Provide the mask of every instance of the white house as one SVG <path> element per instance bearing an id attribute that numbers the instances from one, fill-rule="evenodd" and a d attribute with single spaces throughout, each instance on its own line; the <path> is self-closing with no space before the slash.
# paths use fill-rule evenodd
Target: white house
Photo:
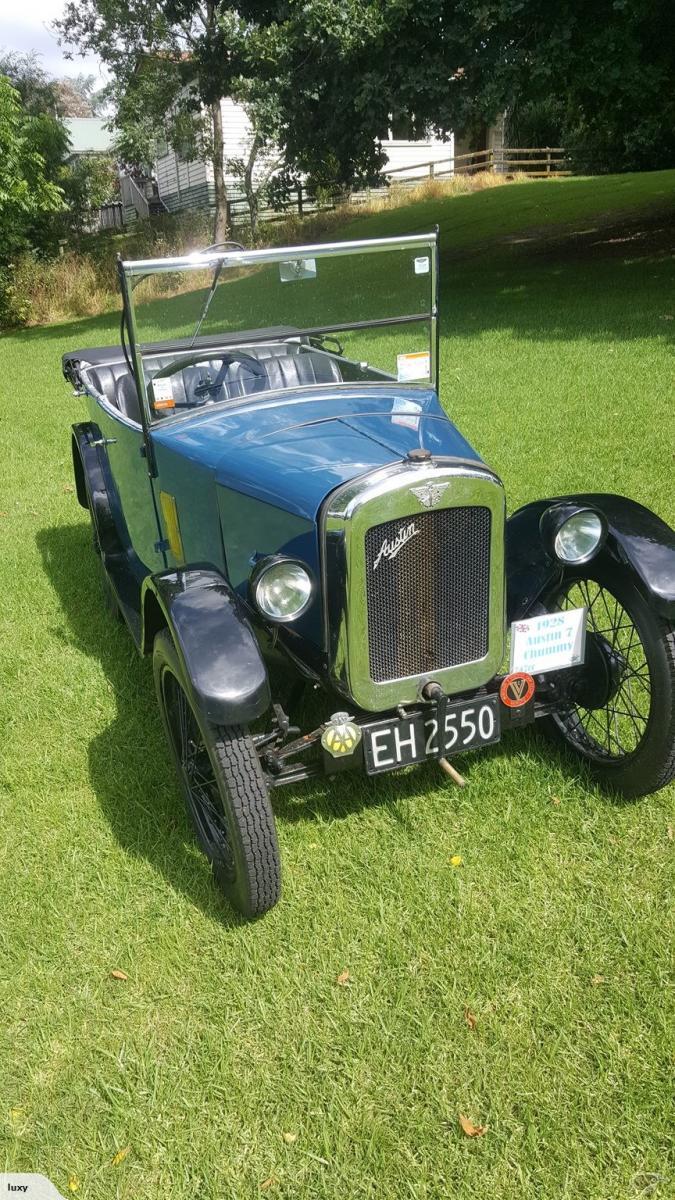
<path id="1" fill-rule="evenodd" d="M 213 168 L 211 162 L 183 160 L 177 152 L 165 146 L 154 165 L 158 195 L 167 210 L 174 212 L 190 209 L 203 209 L 213 204 L 214 198 Z M 390 136 L 381 143 L 387 157 L 385 171 L 396 171 L 395 178 L 409 178 L 429 173 L 427 167 L 415 169 L 417 164 L 443 161 L 454 155 L 454 137 L 451 133 L 446 141 L 433 137 L 426 139 L 401 139 L 393 136 L 390 130 Z M 229 195 L 241 193 L 241 181 L 227 167 L 227 160 L 246 158 L 250 144 L 251 126 L 244 108 L 229 98 L 221 102 L 223 130 L 224 156 L 226 165 L 225 178 Z"/>

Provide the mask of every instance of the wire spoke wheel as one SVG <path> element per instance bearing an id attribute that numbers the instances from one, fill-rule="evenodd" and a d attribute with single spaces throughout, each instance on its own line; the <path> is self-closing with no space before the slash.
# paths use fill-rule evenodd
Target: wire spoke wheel
<path id="1" fill-rule="evenodd" d="M 593 637 L 611 675 L 611 686 L 605 703 L 600 707 L 586 707 L 580 702 L 554 718 L 562 724 L 569 741 L 578 743 L 580 749 L 589 756 L 603 760 L 622 759 L 636 751 L 645 736 L 652 706 L 652 691 L 650 671 L 645 648 L 634 621 L 615 595 L 595 580 L 589 579 L 571 583 L 557 605 L 561 611 L 585 606 L 587 610 L 587 638 Z"/>
<path id="2" fill-rule="evenodd" d="M 215 881 L 236 909 L 248 918 L 259 916 L 275 904 L 280 896 L 280 860 L 274 820 L 267 787 L 253 741 L 246 728 L 235 725 L 214 725 L 201 715 L 185 669 L 168 630 L 164 629 L 154 638 L 153 665 L 157 696 L 174 762 L 179 776 L 188 811 L 199 845 L 211 864 Z"/>
<path id="3" fill-rule="evenodd" d="M 180 681 L 167 669 L 161 676 L 165 709 L 189 809 L 209 858 L 219 860 L 224 871 L 231 875 L 235 871 L 230 838 L 214 770 L 194 713 Z"/>
<path id="4" fill-rule="evenodd" d="M 548 597 L 547 608 L 554 612 L 586 607 L 586 649 L 584 666 L 573 675 L 560 672 L 561 702 L 546 724 L 550 732 L 588 762 L 599 780 L 626 797 L 640 796 L 664 786 L 675 776 L 675 631 L 640 587 L 628 569 L 602 559 L 589 567 L 586 577 L 568 578 Z"/>

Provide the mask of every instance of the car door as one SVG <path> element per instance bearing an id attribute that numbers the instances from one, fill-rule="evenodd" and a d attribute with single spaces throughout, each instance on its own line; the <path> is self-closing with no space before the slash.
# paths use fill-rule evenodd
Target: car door
<path id="1" fill-rule="evenodd" d="M 159 529 L 153 486 L 148 470 L 143 431 L 141 427 L 101 397 L 91 400 L 93 422 L 99 428 L 109 472 L 108 488 L 116 526 L 127 550 L 150 572 L 161 570 L 166 566 L 165 556 L 160 547 L 162 536 Z"/>

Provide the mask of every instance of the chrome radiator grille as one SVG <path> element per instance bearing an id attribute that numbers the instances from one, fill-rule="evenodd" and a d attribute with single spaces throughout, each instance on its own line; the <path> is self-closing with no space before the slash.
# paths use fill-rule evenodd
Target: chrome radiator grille
<path id="1" fill-rule="evenodd" d="M 333 686 L 353 705 L 369 712 L 380 712 L 419 700 L 421 687 L 431 676 L 450 696 L 483 686 L 495 675 L 503 658 L 505 625 L 504 564 L 505 498 L 502 483 L 486 466 L 447 457 L 424 463 L 396 462 L 349 481 L 329 495 L 321 517 L 324 542 L 322 564 L 329 667 Z"/>
<path id="2" fill-rule="evenodd" d="M 371 679 L 376 683 L 429 673 L 482 659 L 488 653 L 489 625 L 491 514 L 489 507 L 463 506 L 421 513 L 371 526 L 365 536 L 368 649 Z"/>

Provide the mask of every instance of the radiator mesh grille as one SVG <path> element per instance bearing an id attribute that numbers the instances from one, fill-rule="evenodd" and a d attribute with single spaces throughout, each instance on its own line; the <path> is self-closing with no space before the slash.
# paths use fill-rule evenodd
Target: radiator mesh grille
<path id="1" fill-rule="evenodd" d="M 485 506 L 465 506 L 421 513 L 376 525 L 368 530 L 365 538 L 369 659 L 371 678 L 376 682 L 421 675 L 481 659 L 488 652 L 491 511 Z"/>

